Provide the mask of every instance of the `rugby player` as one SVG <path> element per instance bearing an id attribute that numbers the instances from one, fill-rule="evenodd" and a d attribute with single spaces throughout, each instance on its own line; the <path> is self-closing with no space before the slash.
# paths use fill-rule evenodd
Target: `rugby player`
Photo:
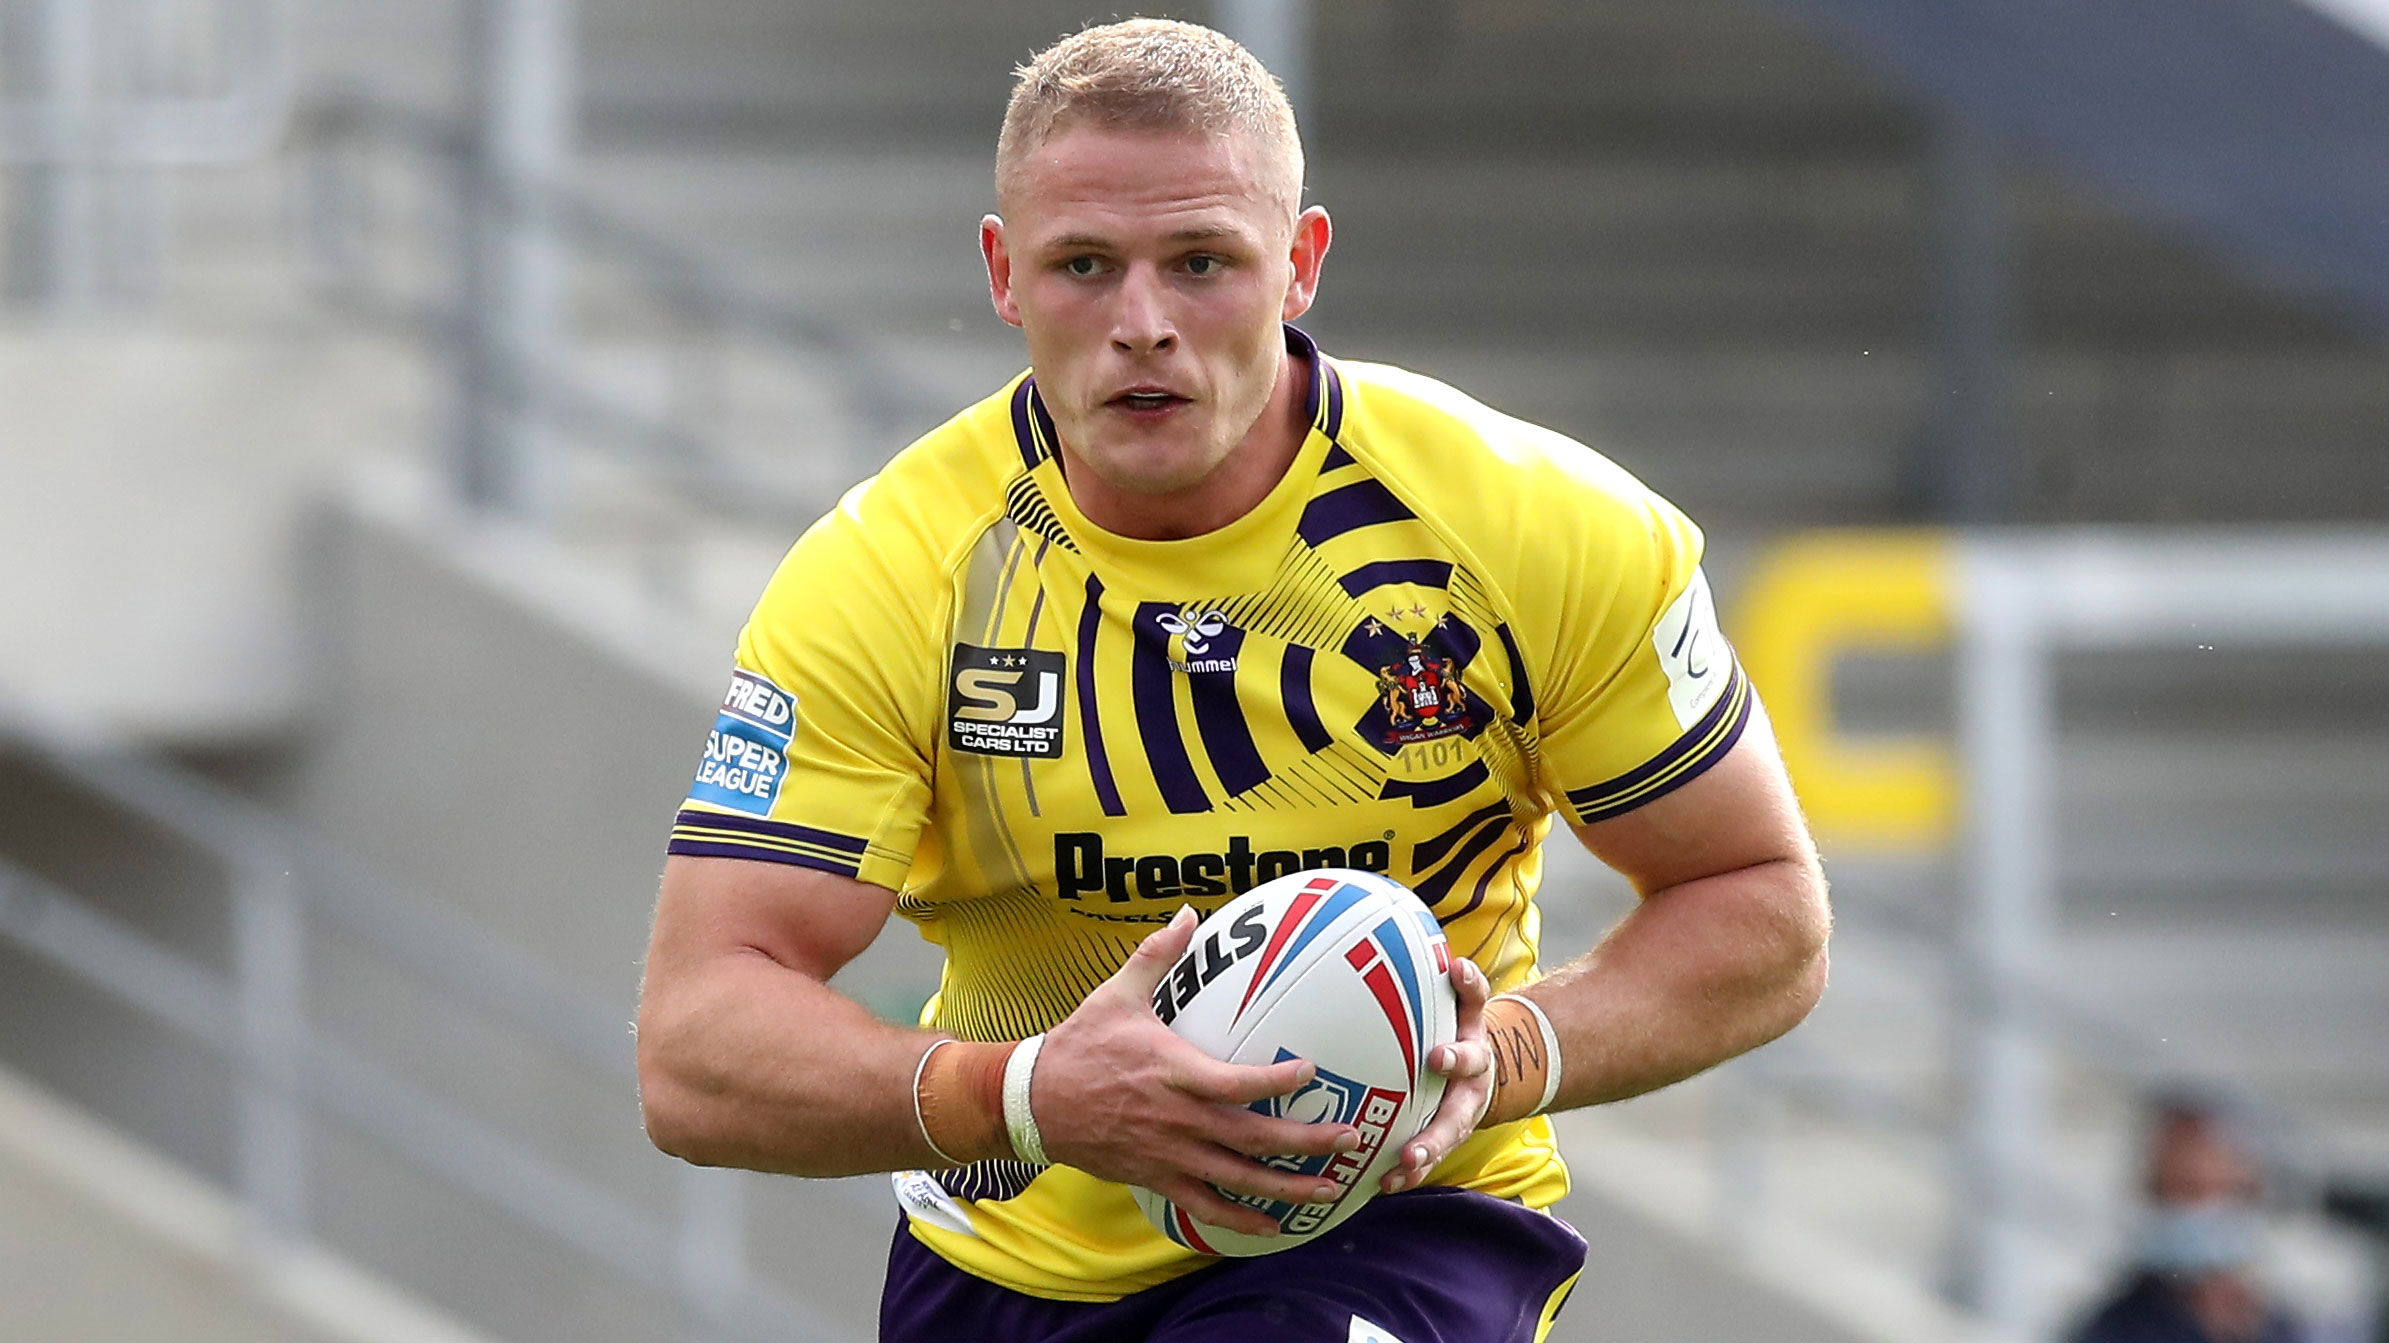
<path id="1" fill-rule="evenodd" d="M 643 1102 L 652 1140 L 685 1160 L 815 1177 L 892 1171 L 902 1213 L 882 1298 L 883 1339 L 1506 1342 L 1541 1338 L 1583 1263 L 1585 1243 L 1546 1211 L 1568 1188 L 1546 1113 L 1628 1097 L 1690 1076 L 1791 1029 L 1823 990 L 1828 919 L 1823 879 L 1757 702 L 1718 631 L 1693 524 L 1594 451 L 1403 370 L 1329 358 L 1292 325 L 1314 301 L 1332 235 L 1327 213 L 1301 204 L 1303 156 L 1284 95 L 1246 51 L 1204 27 L 1139 19 L 1072 35 L 1020 70 L 997 145 L 997 208 L 979 230 L 995 310 L 1025 334 L 1031 371 L 906 449 L 799 539 L 754 610 L 694 790 L 673 827 L 638 1029 Z M 1239 1200 L 1311 1203 L 1334 1187 L 1255 1158 L 1345 1152 L 1374 1139 L 1350 1123 L 1300 1124 L 1250 1107 L 1313 1084 L 1310 1062 L 1240 1068 L 1206 1058 L 1167 1031 L 1150 999 L 1202 912 L 1272 876 L 1327 865 L 1386 871 L 1431 905 L 1452 941 L 1460 1033 L 1428 1062 L 1449 1080 L 1439 1109 L 1369 1205 L 1330 1234 L 1262 1258 L 1217 1260 L 1151 1226 L 1127 1189 L 1146 1185 L 1212 1225 L 1267 1235 L 1276 1224 Z M 1540 850 L 1556 813 L 1643 897 L 1600 945 L 1546 975 L 1538 969 Z M 946 952 L 942 985 L 916 1029 L 884 1022 L 827 985 L 894 913 Z"/>

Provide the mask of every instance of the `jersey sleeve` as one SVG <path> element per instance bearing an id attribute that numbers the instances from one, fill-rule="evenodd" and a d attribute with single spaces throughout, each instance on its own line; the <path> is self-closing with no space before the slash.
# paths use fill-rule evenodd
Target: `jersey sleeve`
<path id="1" fill-rule="evenodd" d="M 1691 781 L 1732 750 L 1754 707 L 1750 688 L 1719 628 L 1714 601 L 1700 566 L 1704 541 L 1698 528 L 1673 505 L 1591 450 L 1561 439 L 1533 474 L 1545 478 L 1526 496 L 1519 606 L 1549 672 L 1537 695 L 1542 788 L 1577 824 L 1587 824 L 1623 815 Z"/>
<path id="2" fill-rule="evenodd" d="M 669 844 L 671 854 L 776 862 L 827 871 L 895 889 L 903 887 L 931 797 L 929 730 L 938 668 L 926 633 L 934 617 L 922 594 L 943 591 L 942 581 L 874 542 L 849 499 L 800 538 L 776 571 L 740 636 L 730 681 Z"/>

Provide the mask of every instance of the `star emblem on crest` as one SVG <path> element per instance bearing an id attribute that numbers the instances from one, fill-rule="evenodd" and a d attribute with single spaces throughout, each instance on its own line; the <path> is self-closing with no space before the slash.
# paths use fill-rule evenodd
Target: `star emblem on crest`
<path id="1" fill-rule="evenodd" d="M 1363 627 L 1366 634 L 1373 638 L 1378 637 L 1383 631 L 1382 625 L 1372 617 Z"/>
<path id="2" fill-rule="evenodd" d="M 1414 604 L 1410 611 L 1418 618 L 1425 619 L 1429 614 L 1428 610 L 1421 604 Z"/>

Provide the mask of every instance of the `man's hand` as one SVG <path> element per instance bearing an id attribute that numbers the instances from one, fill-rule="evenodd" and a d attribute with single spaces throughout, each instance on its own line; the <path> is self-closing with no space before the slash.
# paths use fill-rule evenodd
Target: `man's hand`
<path id="1" fill-rule="evenodd" d="M 1483 1020 L 1489 985 L 1482 971 L 1466 958 L 1453 956 L 1449 972 L 1458 1004 L 1456 1037 L 1452 1043 L 1434 1048 L 1428 1055 L 1428 1068 L 1446 1078 L 1446 1087 L 1435 1114 L 1426 1127 L 1404 1148 L 1399 1163 L 1382 1178 L 1383 1192 L 1394 1193 L 1421 1184 L 1429 1172 L 1472 1133 L 1490 1101 L 1494 1085 L 1492 1055 Z"/>
<path id="2" fill-rule="evenodd" d="M 1253 1209 L 1231 1202 L 1212 1187 L 1297 1204 L 1327 1201 L 1338 1191 L 1321 1177 L 1296 1175 L 1266 1167 L 1251 1158 L 1275 1155 L 1320 1155 L 1354 1149 L 1360 1137 L 1349 1125 L 1309 1124 L 1259 1115 L 1244 1107 L 1253 1102 L 1294 1092 L 1313 1080 L 1315 1067 L 1299 1059 L 1259 1068 L 1215 1061 L 1171 1032 L 1150 1007 L 1154 990 L 1190 944 L 1197 921 L 1190 907 L 1142 942 L 1122 967 L 1049 1032 L 1034 1069 L 1030 1101 L 1048 1156 L 1101 1178 L 1150 1188 L 1208 1224 L 1249 1234 L 1276 1235 L 1277 1224 Z M 1484 1069 L 1481 1044 L 1476 1068 Z"/>

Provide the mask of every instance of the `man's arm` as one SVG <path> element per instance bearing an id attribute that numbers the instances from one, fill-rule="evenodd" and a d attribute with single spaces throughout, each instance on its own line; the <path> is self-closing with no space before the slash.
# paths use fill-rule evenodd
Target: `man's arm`
<path id="1" fill-rule="evenodd" d="M 691 1162 L 812 1176 L 833 1176 L 937 1164 L 915 1121 L 909 1080 L 928 1038 L 880 1020 L 826 982 L 875 939 L 894 907 L 893 891 L 834 874 L 780 864 L 678 856 L 668 859 L 645 971 L 637 1036 L 641 1098 L 649 1135 L 660 1149 Z"/>
<path id="2" fill-rule="evenodd" d="M 1643 899 L 1594 949 L 1519 993 L 1542 1009 L 1553 1027 L 1564 1064 L 1552 1111 L 1623 1099 L 1687 1078 L 1780 1036 L 1804 1019 L 1825 988 L 1830 917 L 1825 881 L 1762 710 L 1754 716 L 1734 749 L 1696 780 L 1623 816 L 1575 829 L 1588 850 L 1626 877 Z M 1477 1109 L 1496 1091 L 1486 1124 L 1522 1117 L 1541 1096 L 1541 1088 L 1510 1085 L 1512 1059 L 1542 1053 L 1540 1030 L 1530 1019 L 1497 1022 L 1491 1035 L 1469 1031 L 1465 1012 L 1461 1040 L 1437 1053 L 1452 1083 L 1444 1106 L 1387 1179 L 1389 1189 L 1414 1185 L 1475 1128 Z"/>
<path id="3" fill-rule="evenodd" d="M 1777 1038 L 1805 1018 L 1826 988 L 1830 918 L 1826 883 L 1763 712 L 1756 710 L 1741 740 L 1714 768 L 1674 793 L 1618 818 L 1577 828 L 1578 837 L 1596 856 L 1628 879 L 1643 899 L 1594 949 L 1523 992 L 1550 1016 L 1566 1061 L 1554 1110 L 1624 1099 L 1680 1081 Z"/>
<path id="4" fill-rule="evenodd" d="M 946 1165 L 924 1138 L 912 1090 L 924 1053 L 940 1036 L 887 1024 L 828 986 L 828 978 L 874 940 L 893 907 L 892 891 L 836 875 L 782 864 L 677 856 L 668 860 L 652 937 L 639 1018 L 638 1061 L 647 1127 L 657 1147 L 689 1161 L 817 1177 Z M 1196 920 L 1185 910 L 1048 1034 L 1035 1068 L 1031 1102 L 1049 1157 L 1104 1178 L 1151 1187 L 1213 1225 L 1271 1235 L 1275 1222 L 1223 1198 L 1209 1185 L 1299 1203 L 1327 1196 L 1319 1181 L 1262 1167 L 1254 1156 L 1348 1150 L 1359 1138 L 1348 1126 L 1302 1124 L 1255 1114 L 1245 1104 L 1307 1085 L 1311 1066 L 1298 1060 L 1261 1069 L 1218 1063 L 1178 1038 L 1152 1013 L 1150 994 L 1190 941 Z M 1013 1156 L 1005 1149 L 950 1153 L 958 1161 Z"/>

